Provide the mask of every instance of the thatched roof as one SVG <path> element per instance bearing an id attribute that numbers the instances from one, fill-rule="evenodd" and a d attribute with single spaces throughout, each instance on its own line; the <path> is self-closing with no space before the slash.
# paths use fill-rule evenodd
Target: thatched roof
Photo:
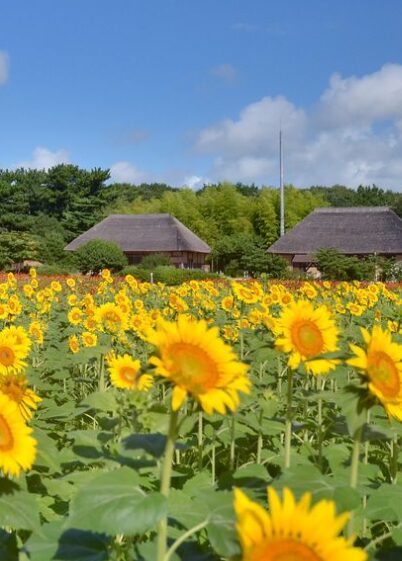
<path id="1" fill-rule="evenodd" d="M 178 220 L 169 214 L 118 214 L 109 216 L 76 238 L 64 248 L 68 251 L 74 251 L 90 240 L 99 239 L 116 242 L 124 252 L 154 252 L 185 251 L 208 254 L 211 250 L 209 246 Z"/>
<path id="2" fill-rule="evenodd" d="M 312 254 L 322 248 L 335 248 L 345 254 L 402 254 L 402 219 L 388 207 L 361 207 L 339 208 L 317 208 L 292 229 L 268 248 L 268 252 L 279 254 Z"/>

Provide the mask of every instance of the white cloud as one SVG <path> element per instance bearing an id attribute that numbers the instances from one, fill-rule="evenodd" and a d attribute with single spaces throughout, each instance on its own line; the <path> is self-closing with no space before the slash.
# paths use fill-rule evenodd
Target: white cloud
<path id="1" fill-rule="evenodd" d="M 5 84 L 7 82 L 9 73 L 9 57 L 7 53 L 3 51 L 0 51 L 0 86 Z"/>
<path id="2" fill-rule="evenodd" d="M 136 184 L 150 180 L 146 172 L 140 170 L 134 165 L 127 161 L 119 161 L 112 165 L 110 169 L 111 173 L 111 181 L 119 183 L 132 183 Z"/>
<path id="3" fill-rule="evenodd" d="M 397 64 L 386 64 L 378 71 L 360 78 L 354 76 L 344 79 L 338 74 L 334 74 L 330 80 L 330 87 L 322 94 L 319 110 L 321 117 L 325 123 L 338 127 L 356 125 L 369 125 L 375 121 L 386 119 L 392 119 L 396 117 L 402 117 L 402 66 Z"/>
<path id="4" fill-rule="evenodd" d="M 16 168 L 24 167 L 22 168 L 41 169 L 48 169 L 59 164 L 65 163 L 69 163 L 69 154 L 67 150 L 63 149 L 58 150 L 53 152 L 46 147 L 38 146 L 33 151 L 32 159 L 28 161 L 22 161 L 13 166 Z"/>
<path id="5" fill-rule="evenodd" d="M 298 109 L 284 98 L 280 96 L 275 98 L 265 97 L 261 100 L 247 106 L 241 113 L 237 121 L 227 119 L 211 127 L 204 129 L 199 135 L 196 146 L 199 151 L 208 153 L 218 151 L 220 155 L 225 154 L 233 156 L 261 156 L 267 153 L 267 149 L 272 151 L 277 149 L 278 142 L 277 137 L 281 124 L 288 137 L 292 138 L 292 142 L 296 142 L 302 137 L 306 122 L 306 117 L 304 111 Z"/>
<path id="6" fill-rule="evenodd" d="M 335 74 L 330 80 L 329 86 L 317 100 L 316 104 L 309 110 L 296 106 L 283 96 L 263 98 L 245 107 L 236 119 L 227 119 L 201 130 L 198 135 L 195 146 L 198 152 L 213 155 L 214 162 L 209 174 L 213 181 L 224 180 L 278 184 L 278 136 L 281 125 L 283 131 L 284 147 L 285 180 L 299 186 L 342 183 L 352 187 L 375 183 L 385 188 L 402 189 L 402 65 L 387 64 L 378 71 L 365 76 L 344 78 Z"/>
<path id="7" fill-rule="evenodd" d="M 190 189 L 197 190 L 210 183 L 211 183 L 209 179 L 205 177 L 194 175 L 190 175 L 192 176 L 187 176 L 184 178 L 182 186 L 192 188 Z"/>
<path id="8" fill-rule="evenodd" d="M 211 69 L 211 73 L 215 76 L 219 78 L 228 83 L 234 82 L 237 77 L 237 71 L 235 67 L 231 64 L 225 63 L 227 64 L 222 64 L 215 67 Z"/>

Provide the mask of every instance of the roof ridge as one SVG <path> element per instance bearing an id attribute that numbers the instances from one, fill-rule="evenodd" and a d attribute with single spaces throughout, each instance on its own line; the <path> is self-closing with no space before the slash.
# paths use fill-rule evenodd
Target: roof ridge
<path id="1" fill-rule="evenodd" d="M 350 207 L 318 207 L 313 210 L 313 212 L 319 213 L 319 212 L 323 213 L 336 212 L 342 213 L 343 212 L 379 212 L 392 211 L 392 208 L 389 206 L 354 206 Z"/>

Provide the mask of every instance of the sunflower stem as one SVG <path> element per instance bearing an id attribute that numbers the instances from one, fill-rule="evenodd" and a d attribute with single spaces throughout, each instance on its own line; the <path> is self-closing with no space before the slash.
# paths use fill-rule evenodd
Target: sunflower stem
<path id="1" fill-rule="evenodd" d="M 166 497 L 169 496 L 173 460 L 176 438 L 177 438 L 178 412 L 172 410 L 170 416 L 169 428 L 168 431 L 164 458 L 162 466 L 160 493 Z M 166 555 L 167 541 L 167 515 L 158 524 L 157 556 L 157 561 L 163 561 Z"/>
<path id="2" fill-rule="evenodd" d="M 263 441 L 262 432 L 262 426 L 263 412 L 262 408 L 261 408 L 259 416 L 259 429 L 257 443 L 257 451 L 256 460 L 257 464 L 261 464 L 261 457 Z"/>
<path id="3" fill-rule="evenodd" d="M 350 486 L 354 489 L 357 487 L 358 477 L 359 458 L 360 454 L 360 448 L 362 432 L 363 427 L 361 426 L 354 432 L 353 442 L 352 455 L 351 459 L 350 482 Z"/>
<path id="4" fill-rule="evenodd" d="M 232 470 L 234 469 L 235 459 L 235 417 L 233 413 L 230 419 L 230 435 L 231 439 L 230 446 L 230 469 Z"/>
<path id="5" fill-rule="evenodd" d="M 198 413 L 198 469 L 200 470 L 202 469 L 203 455 L 203 413 L 201 409 Z"/>
<path id="6" fill-rule="evenodd" d="M 293 378 L 293 371 L 289 367 L 287 374 L 287 406 L 285 426 L 285 432 L 284 461 L 285 469 L 290 467 L 291 438 L 292 434 L 292 400 Z"/>
<path id="7" fill-rule="evenodd" d="M 351 460 L 350 479 L 350 487 L 356 490 L 358 481 L 358 470 L 359 464 L 360 448 L 363 426 L 359 426 L 354 433 L 353 440 L 353 444 Z M 348 525 L 348 533 L 349 537 L 353 535 L 354 529 L 354 522 L 353 511 L 351 513 Z"/>
<path id="8" fill-rule="evenodd" d="M 183 543 L 190 537 L 196 533 L 200 531 L 208 525 L 209 519 L 203 521 L 195 526 L 191 528 L 176 540 L 169 549 L 163 559 L 163 561 L 169 561 L 171 557 L 182 543 Z"/>
<path id="9" fill-rule="evenodd" d="M 318 409 L 317 413 L 318 419 L 317 418 L 318 424 L 317 428 L 318 436 L 317 434 L 318 448 L 318 466 L 321 471 L 323 468 L 322 446 L 323 444 L 323 424 L 322 409 L 323 401 L 321 397 L 319 397 L 318 402 Z M 325 380 L 321 380 L 320 376 L 317 379 L 317 389 L 320 395 L 323 390 L 324 390 L 325 386 Z"/>
<path id="10" fill-rule="evenodd" d="M 282 392 L 282 376 L 283 372 L 282 369 L 281 360 L 280 356 L 277 356 L 277 372 L 278 376 L 277 381 L 277 393 L 279 397 L 281 396 Z"/>
<path id="11" fill-rule="evenodd" d="M 390 468 L 391 480 L 392 484 L 396 484 L 397 482 L 398 470 L 398 462 L 399 450 L 398 439 L 397 435 L 394 435 L 391 444 L 391 449 Z"/>
<path id="12" fill-rule="evenodd" d="M 212 449 L 211 468 L 211 475 L 212 483 L 213 485 L 215 484 L 216 462 L 216 449 L 215 438 L 213 438 Z"/>
<path id="13" fill-rule="evenodd" d="M 99 391 L 103 393 L 106 389 L 105 376 L 104 359 L 104 356 L 105 355 L 101 354 L 99 360 Z"/>
<path id="14" fill-rule="evenodd" d="M 364 443 L 364 451 L 363 462 L 366 466 L 368 464 L 369 454 L 369 441 L 367 438 Z M 366 537 L 368 526 L 368 519 L 365 517 L 363 517 L 362 528 L 362 537 Z M 370 409 L 366 409 L 366 425 L 368 426 L 370 422 Z M 363 511 L 364 513 L 367 505 L 367 495 L 363 495 Z"/>

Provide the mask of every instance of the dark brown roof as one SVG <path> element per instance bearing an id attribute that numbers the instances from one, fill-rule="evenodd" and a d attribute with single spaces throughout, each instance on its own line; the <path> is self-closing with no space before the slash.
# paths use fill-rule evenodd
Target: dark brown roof
<path id="1" fill-rule="evenodd" d="M 305 264 L 314 263 L 315 261 L 314 256 L 312 256 L 308 254 L 298 254 L 293 257 L 292 262 L 294 264 Z"/>
<path id="2" fill-rule="evenodd" d="M 187 251 L 201 253 L 210 253 L 210 247 L 177 219 L 168 214 L 118 214 L 109 216 L 76 238 L 64 248 L 68 251 L 73 251 L 90 240 L 101 239 L 117 243 L 124 252 L 153 252 L 176 251 Z"/>
<path id="3" fill-rule="evenodd" d="M 339 208 L 317 208 L 292 229 L 268 248 L 268 252 L 279 254 L 311 254 L 322 248 L 335 248 L 346 254 L 402 254 L 402 219 L 388 207 L 361 207 Z"/>

